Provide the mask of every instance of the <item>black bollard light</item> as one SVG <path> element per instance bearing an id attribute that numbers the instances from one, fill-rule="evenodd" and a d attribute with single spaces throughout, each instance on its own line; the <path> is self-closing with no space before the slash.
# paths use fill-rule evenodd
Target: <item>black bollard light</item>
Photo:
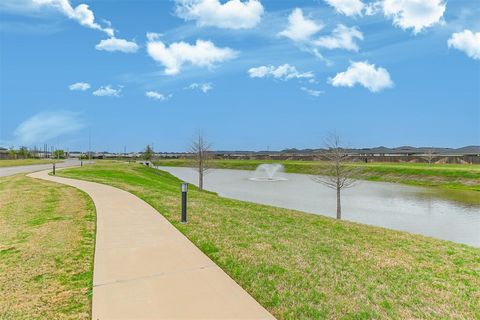
<path id="1" fill-rule="evenodd" d="M 55 169 L 55 163 L 53 163 L 53 175 L 55 175 L 55 171 L 56 167 Z"/>
<path id="2" fill-rule="evenodd" d="M 181 223 L 187 223 L 187 198 L 188 184 L 186 183 L 182 183 L 181 189 L 182 191 L 182 206 L 181 219 Z"/>
<path id="3" fill-rule="evenodd" d="M 81 167 L 83 167 L 83 160 L 81 160 Z"/>

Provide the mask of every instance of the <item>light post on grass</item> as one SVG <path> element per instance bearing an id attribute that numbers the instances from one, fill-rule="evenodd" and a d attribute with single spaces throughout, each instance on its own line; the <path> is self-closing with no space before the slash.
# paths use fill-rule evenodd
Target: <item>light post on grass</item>
<path id="1" fill-rule="evenodd" d="M 55 175 L 55 170 L 56 168 L 55 163 L 53 163 L 53 175 Z"/>
<path id="2" fill-rule="evenodd" d="M 182 206 L 181 219 L 181 223 L 187 223 L 187 198 L 188 184 L 186 183 L 182 183 L 181 189 L 182 191 Z"/>

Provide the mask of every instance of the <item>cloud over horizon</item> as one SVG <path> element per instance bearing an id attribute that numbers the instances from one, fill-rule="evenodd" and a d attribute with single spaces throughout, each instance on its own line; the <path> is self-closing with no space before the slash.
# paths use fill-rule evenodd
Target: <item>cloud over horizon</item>
<path id="1" fill-rule="evenodd" d="M 58 137 L 76 132 L 84 127 L 84 124 L 79 113 L 62 110 L 56 110 L 58 111 L 45 112 L 41 112 L 25 120 L 15 129 L 14 134 L 16 143 L 22 145 L 29 145 L 42 143 Z"/>

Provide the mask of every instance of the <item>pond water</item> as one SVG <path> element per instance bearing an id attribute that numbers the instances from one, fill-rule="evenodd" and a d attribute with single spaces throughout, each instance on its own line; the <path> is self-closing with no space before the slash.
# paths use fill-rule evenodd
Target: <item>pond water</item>
<path id="1" fill-rule="evenodd" d="M 360 181 L 352 187 L 342 192 L 342 219 L 398 230 L 410 232 L 480 247 L 480 206 L 441 198 L 429 189 L 391 183 Z M 205 189 L 215 192 L 224 197 L 264 204 L 334 217 L 336 212 L 336 199 L 334 190 L 313 181 L 310 175 L 302 174 L 282 174 L 288 180 L 268 181 L 255 181 L 251 179 L 254 171 L 221 169 L 212 169 L 205 175 L 204 184 Z M 190 168 L 172 167 L 159 167 L 159 169 L 166 171 L 189 183 L 197 184 L 198 177 L 197 172 Z"/>

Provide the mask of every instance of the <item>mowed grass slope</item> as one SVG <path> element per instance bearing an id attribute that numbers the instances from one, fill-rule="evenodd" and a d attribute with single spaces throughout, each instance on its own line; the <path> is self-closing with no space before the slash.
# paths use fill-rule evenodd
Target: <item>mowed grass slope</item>
<path id="1" fill-rule="evenodd" d="M 480 191 L 480 165 L 437 164 L 411 163 L 364 163 L 356 162 L 349 165 L 360 168 L 355 178 L 373 181 L 381 181 L 401 183 L 413 185 L 432 186 L 439 186 L 454 189 Z M 282 161 L 262 160 L 213 160 L 211 165 L 215 168 L 224 169 L 233 169 L 254 170 L 259 165 L 263 163 L 282 163 L 285 167 L 285 171 L 291 173 L 318 174 L 326 174 L 327 163 L 318 161 L 296 161 L 286 160 Z M 158 166 L 188 166 L 189 162 L 185 159 L 163 159 L 155 162 Z"/>
<path id="2" fill-rule="evenodd" d="M 73 188 L 34 179 L 20 175 L 0 179 L 0 319 L 90 319 L 95 229 L 95 211 L 92 201 L 83 193 Z"/>
<path id="3" fill-rule="evenodd" d="M 404 319 L 420 318 L 425 319 L 472 319 L 480 317 L 480 249 L 410 234 L 307 214 L 295 211 L 222 198 L 211 192 L 200 192 L 192 185 L 189 190 L 189 224 L 179 224 L 180 206 L 180 180 L 167 173 L 136 164 L 121 164 L 109 163 L 59 171 L 62 176 L 88 180 L 112 185 L 131 192 L 152 205 L 276 317 L 280 319 L 362 319 L 381 318 Z"/>

